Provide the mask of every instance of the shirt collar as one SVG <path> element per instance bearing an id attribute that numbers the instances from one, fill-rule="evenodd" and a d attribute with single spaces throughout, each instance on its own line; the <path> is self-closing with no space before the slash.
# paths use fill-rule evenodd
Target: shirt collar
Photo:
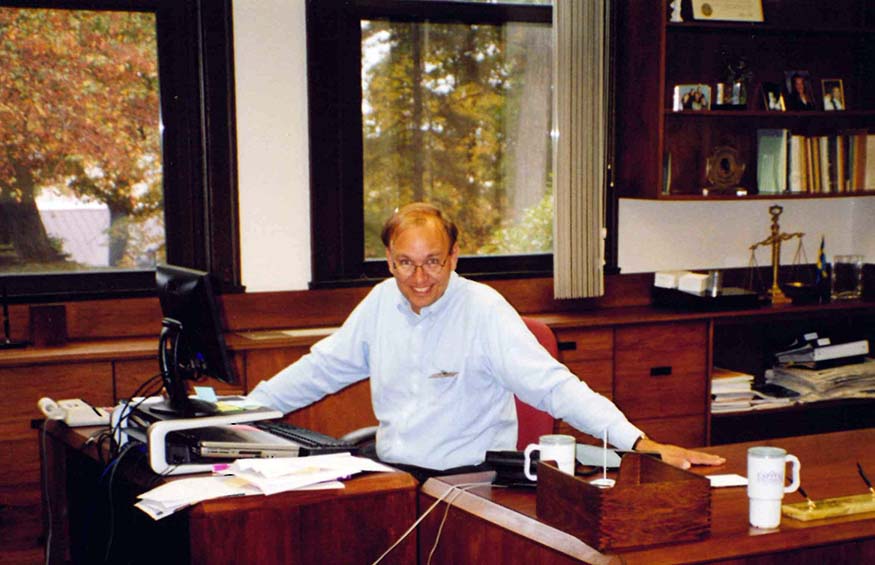
<path id="1" fill-rule="evenodd" d="M 398 310 L 414 321 L 425 319 L 427 317 L 435 315 L 446 309 L 451 300 L 452 295 L 456 293 L 460 284 L 460 278 L 455 271 L 452 271 L 448 285 L 443 295 L 436 301 L 432 304 L 421 309 L 419 316 L 413 311 L 408 301 L 400 291 L 398 290 L 397 304 Z M 396 281 L 395 289 L 398 289 Z"/>

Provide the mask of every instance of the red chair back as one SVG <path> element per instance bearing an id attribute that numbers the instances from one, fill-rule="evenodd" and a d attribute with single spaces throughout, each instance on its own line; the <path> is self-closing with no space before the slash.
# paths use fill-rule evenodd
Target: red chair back
<path id="1" fill-rule="evenodd" d="M 517 449 L 522 450 L 531 443 L 537 443 L 539 436 L 553 433 L 554 423 L 554 418 L 549 414 L 527 404 L 515 397 L 518 420 L 518 438 Z M 529 329 L 553 357 L 558 359 L 558 344 L 554 333 L 547 325 L 540 321 L 524 317 L 523 319 Z"/>

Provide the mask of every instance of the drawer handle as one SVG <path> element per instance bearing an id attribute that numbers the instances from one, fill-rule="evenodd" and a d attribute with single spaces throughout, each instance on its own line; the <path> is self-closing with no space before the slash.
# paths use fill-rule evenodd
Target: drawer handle
<path id="1" fill-rule="evenodd" d="M 652 377 L 663 376 L 668 376 L 672 374 L 672 366 L 658 366 L 650 368 L 650 374 Z"/>
<path id="2" fill-rule="evenodd" d="M 557 345 L 559 351 L 572 351 L 577 349 L 577 342 L 573 341 L 560 341 Z"/>

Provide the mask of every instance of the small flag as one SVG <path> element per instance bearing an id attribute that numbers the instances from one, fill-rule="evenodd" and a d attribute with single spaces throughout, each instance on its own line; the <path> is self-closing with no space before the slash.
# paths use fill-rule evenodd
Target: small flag
<path id="1" fill-rule="evenodd" d="M 825 238 L 822 236 L 816 264 L 817 265 L 816 282 L 819 283 L 827 279 L 828 275 L 825 251 Z"/>

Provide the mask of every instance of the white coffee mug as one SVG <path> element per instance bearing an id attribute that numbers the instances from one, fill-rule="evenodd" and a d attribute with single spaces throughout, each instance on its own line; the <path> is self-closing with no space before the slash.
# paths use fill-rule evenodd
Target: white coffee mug
<path id="1" fill-rule="evenodd" d="M 570 475 L 574 475 L 575 467 L 575 460 L 576 440 L 573 436 L 560 434 L 540 435 L 538 444 L 529 444 L 524 450 L 524 472 L 527 478 L 533 481 L 537 480 L 537 476 L 530 472 L 531 460 L 531 454 L 536 450 L 540 452 L 540 461 L 556 461 L 560 471 Z"/>
<path id="2" fill-rule="evenodd" d="M 780 524 L 781 514 L 781 501 L 785 493 L 795 492 L 800 487 L 800 473 L 801 465 L 797 457 L 788 453 L 782 448 L 762 446 L 748 448 L 747 464 L 748 484 L 747 490 L 749 498 L 749 519 L 752 526 L 759 528 L 775 528 Z M 792 480 L 790 485 L 785 487 L 785 470 L 787 462 L 792 464 Z"/>

